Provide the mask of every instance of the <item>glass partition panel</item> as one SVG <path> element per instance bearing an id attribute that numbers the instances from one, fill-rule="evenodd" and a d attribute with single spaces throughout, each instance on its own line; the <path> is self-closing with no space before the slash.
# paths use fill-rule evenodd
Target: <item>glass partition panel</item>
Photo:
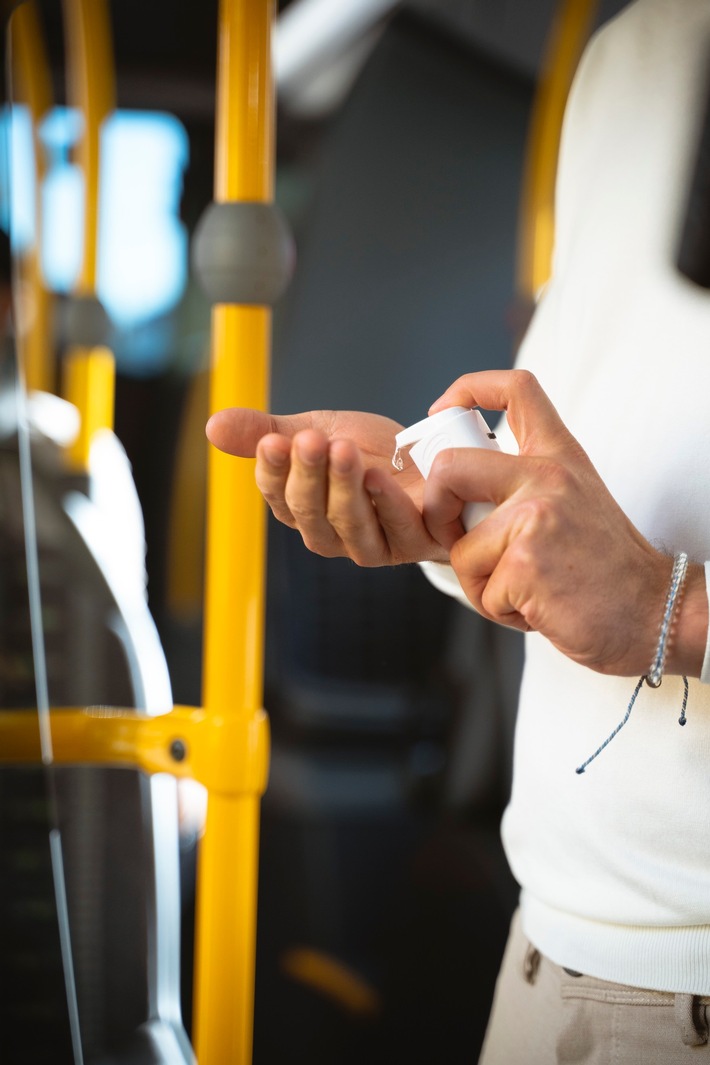
<path id="1" fill-rule="evenodd" d="M 79 174 L 80 211 L 64 211 L 56 186 L 57 122 L 72 123 L 72 158 L 81 160 L 92 137 L 100 144 L 104 122 L 95 123 L 83 101 L 51 98 L 67 75 L 66 65 L 87 65 L 99 42 L 76 32 L 77 20 L 95 18 L 99 0 L 25 0 L 12 15 L 7 33 L 2 224 L 12 239 L 7 243 L 8 272 L 0 275 L 0 317 L 12 286 L 14 314 L 2 316 L 0 366 L 0 1061 L 21 1065 L 193 1061 L 179 1012 L 179 872 L 175 781 L 164 774 L 150 777 L 130 767 L 95 763 L 78 748 L 70 765 L 57 752 L 53 727 L 59 715 L 91 715 L 91 729 L 101 729 L 113 715 L 134 711 L 150 716 L 172 709 L 170 681 L 158 635 L 147 607 L 143 520 L 128 461 L 112 429 L 111 322 L 96 298 L 96 279 L 85 269 L 90 211 L 99 210 L 98 179 L 84 168 Z M 49 291 L 48 252 L 58 241 L 79 251 L 75 281 L 63 293 Z M 79 365 L 89 395 L 82 397 L 64 383 L 67 358 Z M 93 418 L 97 390 L 102 413 L 79 456 L 74 446 L 82 427 Z M 64 25 L 68 47 L 55 38 Z"/>

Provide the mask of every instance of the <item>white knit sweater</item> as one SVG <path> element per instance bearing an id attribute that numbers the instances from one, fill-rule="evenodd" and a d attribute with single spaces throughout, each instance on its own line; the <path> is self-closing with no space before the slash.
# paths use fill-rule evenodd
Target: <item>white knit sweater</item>
<path id="1" fill-rule="evenodd" d="M 685 550 L 696 562 L 710 558 L 710 295 L 679 276 L 674 263 L 703 108 L 710 55 L 710 0 L 638 0 L 598 33 L 582 59 L 565 118 L 557 192 L 557 241 L 554 272 L 521 351 L 518 364 L 532 369 L 628 516 L 648 539 L 671 552 Z M 526 636 L 526 658 L 516 736 L 512 798 L 503 819 L 503 840 L 512 869 L 521 886 L 522 923 L 529 939 L 554 962 L 603 979 L 660 990 L 710 995 L 710 685 L 691 680 L 686 728 L 677 725 L 683 689 L 680 678 L 666 677 L 659 691 L 643 687 L 628 724 L 582 777 L 574 771 L 623 718 L 634 684 L 633 680 L 599 675 L 569 661 L 539 635 Z M 628 624 L 634 626 L 634 603 L 628 603 Z"/>

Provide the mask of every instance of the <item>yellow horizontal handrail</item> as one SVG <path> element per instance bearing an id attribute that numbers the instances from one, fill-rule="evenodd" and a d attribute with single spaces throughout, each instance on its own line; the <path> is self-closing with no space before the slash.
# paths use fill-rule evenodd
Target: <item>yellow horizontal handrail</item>
<path id="1" fill-rule="evenodd" d="M 53 764 L 58 766 L 77 765 L 111 766 L 137 769 L 149 774 L 169 773 L 176 777 L 193 779 L 204 785 L 211 793 L 227 795 L 261 795 L 266 787 L 269 753 L 269 729 L 267 716 L 263 711 L 250 715 L 209 715 L 200 709 L 178 706 L 166 714 L 150 716 L 127 709 L 109 707 L 51 708 Z M 0 764 L 32 764 L 41 762 L 36 714 L 26 710 L 0 711 Z"/>

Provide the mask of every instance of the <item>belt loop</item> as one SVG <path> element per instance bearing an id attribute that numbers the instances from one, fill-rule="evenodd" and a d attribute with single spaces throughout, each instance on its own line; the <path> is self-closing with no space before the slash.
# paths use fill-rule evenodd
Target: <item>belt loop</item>
<path id="1" fill-rule="evenodd" d="M 526 982 L 532 985 L 536 982 L 541 959 L 540 953 L 532 944 L 528 944 L 523 963 L 523 975 Z"/>
<path id="2" fill-rule="evenodd" d="M 675 1019 L 681 1031 L 683 1043 L 689 1046 L 700 1046 L 708 1043 L 708 1026 L 705 1006 L 701 1003 L 699 997 L 687 994 L 675 994 L 674 1011 Z"/>

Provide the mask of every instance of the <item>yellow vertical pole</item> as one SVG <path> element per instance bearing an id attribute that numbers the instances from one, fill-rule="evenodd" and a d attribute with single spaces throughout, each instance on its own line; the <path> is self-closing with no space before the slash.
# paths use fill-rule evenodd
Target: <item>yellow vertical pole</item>
<path id="1" fill-rule="evenodd" d="M 554 198 L 559 144 L 564 112 L 569 91 L 580 56 L 588 38 L 599 0 L 561 0 L 553 22 L 531 116 L 521 204 L 518 262 L 518 290 L 523 297 L 534 302 L 550 276 L 554 241 Z"/>
<path id="2" fill-rule="evenodd" d="M 79 108 L 84 120 L 84 131 L 75 154 L 85 182 L 84 196 L 85 200 L 83 252 L 81 267 L 76 289 L 78 295 L 94 295 L 96 287 L 98 247 L 100 143 L 102 125 L 115 107 L 115 85 L 109 14 L 104 0 L 64 0 L 68 78 L 68 98 L 71 105 Z"/>
<path id="3" fill-rule="evenodd" d="M 115 106 L 115 90 L 109 13 L 105 0 L 64 0 L 68 75 L 68 99 L 83 115 L 84 126 L 76 157 L 84 179 L 84 225 L 82 263 L 74 294 L 79 297 L 93 297 L 96 291 L 99 231 L 100 150 L 102 125 Z M 86 468 L 92 439 L 96 430 L 113 426 L 114 364 L 112 353 L 104 346 L 95 347 L 73 346 L 65 353 L 63 391 L 65 396 L 78 407 L 81 417 L 80 436 L 69 450 L 70 463 L 79 468 Z"/>
<path id="4" fill-rule="evenodd" d="M 252 1053 L 259 812 L 259 794 L 246 783 L 236 793 L 210 789 L 205 833 L 201 844 L 198 876 L 194 1031 L 199 1065 L 249 1065 Z M 239 463 L 211 448 L 208 473 L 207 538 L 203 706 L 207 714 L 240 719 L 243 725 L 262 716 L 265 537 L 265 515 L 250 463 Z M 273 0 L 220 0 L 215 175 L 215 199 L 218 203 L 239 200 L 269 202 L 273 195 L 273 96 L 271 80 L 270 33 L 273 14 Z M 270 327 L 270 310 L 260 306 L 217 305 L 213 310 L 210 410 L 236 405 L 265 409 L 268 395 Z M 221 751 L 220 756 L 229 760 L 230 751 Z"/>
<path id="5" fill-rule="evenodd" d="M 14 12 L 10 24 L 14 72 L 20 87 L 21 97 L 27 104 L 31 120 L 35 162 L 35 218 L 36 230 L 34 246 L 25 253 L 21 266 L 23 283 L 27 286 L 30 309 L 27 323 L 19 323 L 18 344 L 28 391 L 52 391 L 54 387 L 54 365 L 50 324 L 50 298 L 41 272 L 42 191 L 46 168 L 38 131 L 39 125 L 52 106 L 52 96 L 49 66 L 35 2 L 25 2 Z"/>

